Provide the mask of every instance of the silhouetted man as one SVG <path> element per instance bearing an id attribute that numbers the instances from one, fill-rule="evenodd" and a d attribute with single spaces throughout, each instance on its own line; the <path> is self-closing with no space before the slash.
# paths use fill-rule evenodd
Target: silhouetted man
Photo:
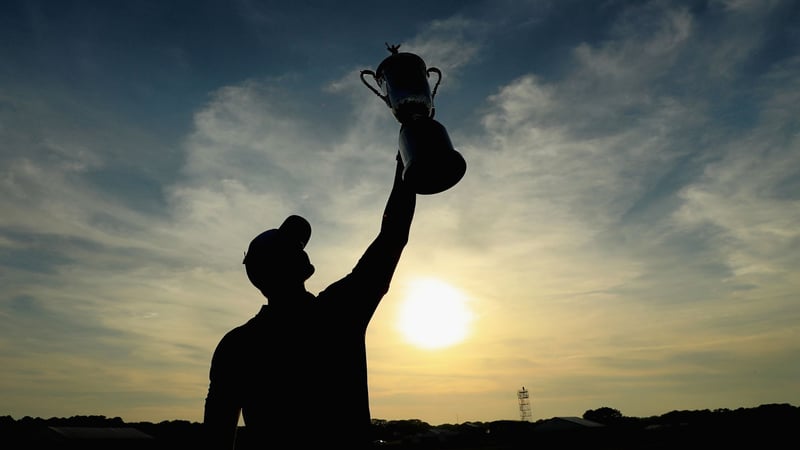
<path id="1" fill-rule="evenodd" d="M 365 334 L 369 323 L 382 297 L 386 294 L 403 249 L 407 243 L 417 196 L 402 180 L 403 164 L 398 156 L 394 180 L 376 239 L 369 246 L 350 273 L 315 296 L 306 290 L 305 282 L 315 271 L 304 249 L 311 234 L 310 224 L 300 216 L 289 216 L 279 228 L 265 231 L 251 241 L 244 260 L 248 278 L 268 300 L 255 317 L 230 331 L 219 342 L 211 361 L 209 390 L 205 402 L 204 421 L 209 448 L 230 449 L 234 447 L 239 416 L 243 416 L 247 440 L 254 448 L 269 449 L 292 447 L 357 449 L 367 447 L 370 440 L 371 419 L 369 407 Z"/>

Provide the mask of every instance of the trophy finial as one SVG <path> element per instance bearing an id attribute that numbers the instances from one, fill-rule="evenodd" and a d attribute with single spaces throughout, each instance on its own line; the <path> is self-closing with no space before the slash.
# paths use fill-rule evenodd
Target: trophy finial
<path id="1" fill-rule="evenodd" d="M 397 54 L 400 46 L 400 44 L 394 45 L 390 45 L 387 43 L 385 43 L 388 51 L 389 50 L 392 54 Z"/>

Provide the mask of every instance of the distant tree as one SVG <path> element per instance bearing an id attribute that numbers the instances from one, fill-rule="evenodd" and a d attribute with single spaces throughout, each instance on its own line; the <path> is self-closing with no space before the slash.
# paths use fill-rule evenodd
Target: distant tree
<path id="1" fill-rule="evenodd" d="M 407 420 L 373 421 L 373 433 L 376 438 L 387 440 L 391 440 L 398 436 L 409 436 L 424 433 L 432 429 L 431 425 L 418 419 L 411 419 Z"/>
<path id="2" fill-rule="evenodd" d="M 623 416 L 619 410 L 608 407 L 602 407 L 595 410 L 587 410 L 582 416 L 584 419 L 608 425 L 619 421 Z"/>

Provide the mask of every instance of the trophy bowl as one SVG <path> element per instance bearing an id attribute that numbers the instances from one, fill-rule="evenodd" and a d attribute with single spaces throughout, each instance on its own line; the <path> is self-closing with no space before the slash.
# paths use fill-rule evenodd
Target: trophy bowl
<path id="1" fill-rule="evenodd" d="M 445 127 L 437 121 L 431 118 L 421 118 L 404 123 L 401 127 L 399 138 L 399 152 L 404 165 L 403 178 L 418 194 L 434 194 L 447 190 L 459 182 L 466 172 L 466 162 L 462 155 L 454 149 Z"/>

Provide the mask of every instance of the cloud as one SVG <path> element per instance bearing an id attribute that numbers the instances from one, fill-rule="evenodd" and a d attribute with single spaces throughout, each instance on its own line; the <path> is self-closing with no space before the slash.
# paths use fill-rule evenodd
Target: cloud
<path id="1" fill-rule="evenodd" d="M 504 227 L 502 242 L 520 242 L 525 234 L 544 240 L 561 236 L 555 248 L 580 252 L 568 255 L 574 271 L 587 275 L 586 282 L 615 279 L 620 285 L 665 278 L 663 272 L 647 276 L 641 270 L 668 270 L 684 284 L 691 278 L 713 274 L 708 290 L 730 274 L 725 268 L 735 266 L 726 256 L 725 239 L 708 229 L 687 227 L 687 221 L 674 219 L 696 210 L 708 225 L 723 226 L 725 213 L 756 219 L 751 212 L 768 207 L 763 216 L 777 219 L 771 225 L 790 223 L 795 219 L 786 201 L 763 198 L 763 189 L 776 181 L 786 184 L 793 176 L 795 142 L 785 132 L 768 139 L 755 123 L 749 125 L 755 137 L 742 147 L 733 136 L 707 129 L 714 119 L 709 115 L 711 99 L 698 99 L 658 82 L 666 75 L 689 69 L 700 84 L 714 75 L 681 56 L 698 43 L 691 40 L 691 18 L 684 9 L 650 11 L 654 25 L 644 28 L 623 22 L 613 40 L 592 46 L 584 43 L 577 47 L 574 70 L 567 78 L 547 84 L 528 74 L 501 88 L 490 100 L 483 115 L 484 136 L 473 136 L 479 145 L 466 147 L 470 158 L 470 175 L 493 181 L 494 192 L 474 192 L 481 205 L 504 204 L 502 214 L 486 213 L 481 231 Z M 614 255 L 630 278 L 626 280 L 604 273 L 578 272 L 582 261 L 596 252 L 599 259 Z M 712 173 L 736 171 L 728 178 L 741 193 L 739 198 L 711 196 L 704 187 Z M 784 106 L 772 107 L 776 98 L 793 98 L 785 82 L 780 92 L 765 92 L 768 99 L 762 111 L 785 110 Z M 699 272 L 677 272 L 673 269 L 680 260 L 696 261 Z M 761 171 L 747 182 L 739 182 L 748 170 L 762 163 Z M 751 142 L 762 142 L 770 151 L 766 162 Z M 776 234 L 785 236 L 784 246 L 795 238 L 792 232 L 779 225 Z M 692 233 L 693 247 L 673 247 L 678 238 L 686 239 Z M 774 126 L 787 121 L 786 117 L 771 117 L 764 122 Z M 530 267 L 520 260 L 514 267 Z M 527 253 L 518 247 L 520 256 Z"/>
<path id="2" fill-rule="evenodd" d="M 447 19 L 430 22 L 422 31 L 406 44 L 402 45 L 401 51 L 411 52 L 419 55 L 428 63 L 428 67 L 435 66 L 449 75 L 453 75 L 457 81 L 457 74 L 465 67 L 478 61 L 482 47 L 483 36 L 486 31 L 486 24 L 474 19 L 470 19 L 460 16 L 454 16 Z"/>

